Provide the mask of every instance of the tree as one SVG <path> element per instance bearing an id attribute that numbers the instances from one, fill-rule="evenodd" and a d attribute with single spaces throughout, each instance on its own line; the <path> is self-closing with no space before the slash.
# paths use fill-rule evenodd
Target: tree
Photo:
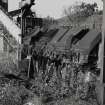
<path id="1" fill-rule="evenodd" d="M 94 14 L 94 12 L 95 14 L 97 9 L 98 11 L 98 8 L 97 3 L 90 4 L 90 3 L 81 2 L 79 5 L 78 3 L 74 5 L 69 7 L 69 8 L 66 9 L 65 7 L 64 11 L 64 15 L 66 15 L 71 23 L 74 24 L 80 25 L 79 24 L 79 23 L 88 17 Z"/>

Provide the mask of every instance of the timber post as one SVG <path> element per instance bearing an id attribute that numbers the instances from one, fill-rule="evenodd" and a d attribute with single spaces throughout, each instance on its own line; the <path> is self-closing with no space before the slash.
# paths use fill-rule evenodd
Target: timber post
<path id="1" fill-rule="evenodd" d="M 99 95 L 98 97 L 100 105 L 105 105 L 105 79 L 104 74 L 105 76 L 105 69 L 104 71 L 105 67 L 105 52 L 104 54 L 105 48 L 105 0 L 103 0 L 103 15 L 102 28 L 102 42 L 101 42 L 99 50 L 100 50 L 99 53 L 100 51 L 99 56 L 100 62 L 99 60 L 100 66 L 100 82 L 98 92 L 99 92 L 98 96 Z"/>

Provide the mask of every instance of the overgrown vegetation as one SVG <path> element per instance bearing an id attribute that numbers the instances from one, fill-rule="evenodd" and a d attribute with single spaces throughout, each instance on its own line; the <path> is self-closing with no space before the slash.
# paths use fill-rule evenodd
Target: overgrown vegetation
<path id="1" fill-rule="evenodd" d="M 67 16 L 68 19 L 70 24 L 75 25 L 80 25 L 81 21 L 82 22 L 90 16 L 94 15 L 95 14 L 102 14 L 102 11 L 98 9 L 97 3 L 89 4 L 91 3 L 81 2 L 77 3 L 79 2 L 75 3 L 76 4 L 68 7 L 69 8 L 64 8 L 63 14 L 66 16 Z"/>
<path id="2" fill-rule="evenodd" d="M 49 83 L 47 85 L 42 79 L 42 75 L 40 71 L 39 75 L 36 79 L 30 80 L 20 80 L 12 78 L 13 79 L 11 79 L 4 77 L 0 79 L 0 105 L 22 105 L 29 102 L 33 102 L 35 105 L 97 105 L 97 100 L 95 90 L 96 85 L 95 85 L 97 81 L 96 82 L 96 77 L 93 73 L 92 80 L 88 82 L 85 82 L 86 73 L 82 72 L 80 67 L 77 68 L 76 65 L 72 65 L 69 72 L 72 71 L 74 71 L 69 75 L 71 75 L 69 79 L 70 79 L 70 82 L 68 82 L 68 77 L 66 73 L 65 77 L 65 81 L 63 78 L 60 82 L 57 77 L 56 72 L 53 73 L 53 76 Z M 4 66 L 8 68 L 7 69 L 5 68 L 5 71 L 10 68 L 12 74 L 16 68 L 13 68 L 14 64 L 9 63 L 10 66 Z M 36 104 L 35 103 L 36 101 L 38 103 Z M 10 59 L 9 62 L 11 62 Z M 4 69 L 4 68 L 2 69 L 3 71 Z M 1 64 L 0 66 L 1 68 Z M 77 72 L 78 70 L 78 74 Z M 27 78 L 26 76 L 25 78 Z M 25 62 L 24 63 L 25 65 Z M 24 76 L 24 73 L 23 74 Z"/>

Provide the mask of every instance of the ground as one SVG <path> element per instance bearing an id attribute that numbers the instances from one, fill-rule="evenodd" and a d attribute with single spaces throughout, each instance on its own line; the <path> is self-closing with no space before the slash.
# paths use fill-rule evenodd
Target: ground
<path id="1" fill-rule="evenodd" d="M 7 58 L 5 58 L 4 62 L 2 59 L 0 62 L 0 70 L 1 74 L 0 79 L 0 105 L 98 105 L 97 101 L 96 99 L 88 98 L 90 99 L 83 98 L 83 99 L 79 97 L 76 93 L 75 88 L 65 87 L 64 83 L 62 81 L 61 86 L 57 80 L 57 78 L 54 74 L 49 84 L 46 84 L 42 79 L 40 75 L 36 80 L 27 80 L 26 76 L 24 76 L 25 80 L 15 79 L 11 77 L 11 78 L 3 76 L 2 73 L 5 74 L 3 73 L 9 74 L 13 73 L 14 74 L 18 74 L 17 70 L 18 71 L 19 71 L 16 66 L 11 59 Z M 34 104 L 29 104 L 29 103 L 33 103 Z M 24 75 L 24 74 L 25 73 L 21 74 Z"/>

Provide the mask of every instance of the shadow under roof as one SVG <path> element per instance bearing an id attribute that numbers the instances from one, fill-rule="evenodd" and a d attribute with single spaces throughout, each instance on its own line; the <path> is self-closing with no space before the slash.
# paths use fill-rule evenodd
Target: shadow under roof
<path id="1" fill-rule="evenodd" d="M 60 28 L 53 39 L 52 38 L 51 43 L 56 43 L 61 37 L 67 33 L 69 29 L 61 28 Z"/>
<path id="2" fill-rule="evenodd" d="M 60 43 L 66 43 L 66 42 L 68 39 L 69 38 L 76 35 L 77 34 L 84 28 L 80 27 L 77 27 L 79 28 L 74 28 L 69 30 L 62 38 L 62 39 L 59 40 Z"/>

